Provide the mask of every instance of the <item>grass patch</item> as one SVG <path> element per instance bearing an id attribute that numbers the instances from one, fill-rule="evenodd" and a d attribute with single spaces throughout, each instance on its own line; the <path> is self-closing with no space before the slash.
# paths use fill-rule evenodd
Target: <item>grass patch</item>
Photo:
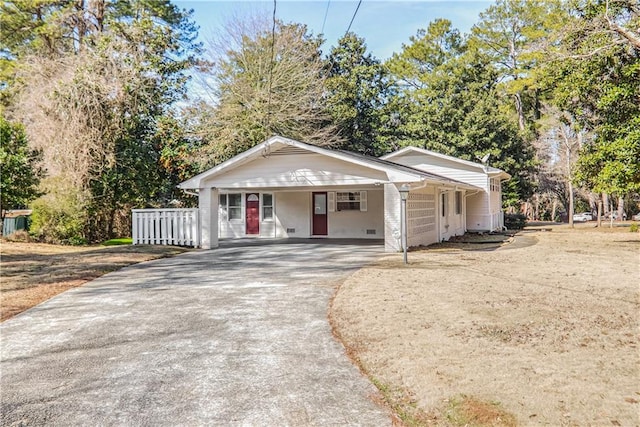
<path id="1" fill-rule="evenodd" d="M 403 426 L 408 427 L 418 427 L 422 426 L 433 425 L 436 419 L 421 409 L 417 407 L 416 400 L 409 395 L 406 391 L 397 388 L 393 388 L 370 375 L 369 376 L 370 381 L 376 386 L 383 396 L 384 401 L 401 421 Z"/>
<path id="2" fill-rule="evenodd" d="M 110 239 L 100 244 L 103 246 L 111 246 L 128 245 L 132 245 L 132 238 L 128 237 L 126 238 L 122 238 Z"/>
<path id="3" fill-rule="evenodd" d="M 465 395 L 461 395 L 450 399 L 449 403 L 445 411 L 445 419 L 453 426 L 484 427 L 515 427 L 517 424 L 515 416 L 505 411 L 498 402 L 485 402 L 470 396 Z"/>

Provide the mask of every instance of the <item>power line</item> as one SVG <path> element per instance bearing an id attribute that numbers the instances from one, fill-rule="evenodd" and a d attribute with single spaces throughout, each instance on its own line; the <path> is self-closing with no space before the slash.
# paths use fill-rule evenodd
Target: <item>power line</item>
<path id="1" fill-rule="evenodd" d="M 349 32 L 351 27 L 353 23 L 360 6 L 362 2 L 362 0 L 359 0 L 358 4 L 351 19 L 351 20 L 346 32 L 345 31 L 345 35 Z"/>
<path id="2" fill-rule="evenodd" d="M 276 18 L 276 11 L 277 7 L 276 2 L 278 0 L 274 0 L 273 3 L 272 31 L 271 52 L 271 57 L 269 70 L 268 89 L 267 111 L 266 118 L 266 127 L 269 128 L 270 124 L 270 106 L 271 102 L 272 82 L 273 70 L 274 66 L 275 54 L 275 40 Z"/>
<path id="3" fill-rule="evenodd" d="M 328 0 L 326 9 L 323 21 L 322 28 L 320 34 L 324 34 L 324 30 L 328 14 L 328 12 L 331 0 Z"/>

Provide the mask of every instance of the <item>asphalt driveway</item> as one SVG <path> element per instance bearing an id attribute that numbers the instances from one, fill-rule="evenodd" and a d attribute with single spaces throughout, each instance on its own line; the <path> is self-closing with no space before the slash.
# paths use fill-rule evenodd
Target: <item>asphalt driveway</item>
<path id="1" fill-rule="evenodd" d="M 377 391 L 348 360 L 342 346 L 333 339 L 327 319 L 328 302 L 337 281 L 382 253 L 382 246 L 320 241 L 261 244 L 235 244 L 209 251 L 199 251 L 131 266 L 62 294 L 0 325 L 1 353 L 1 421 L 3 425 L 189 425 L 307 426 L 352 425 L 377 426 L 391 424 L 388 414 L 370 399 Z"/>

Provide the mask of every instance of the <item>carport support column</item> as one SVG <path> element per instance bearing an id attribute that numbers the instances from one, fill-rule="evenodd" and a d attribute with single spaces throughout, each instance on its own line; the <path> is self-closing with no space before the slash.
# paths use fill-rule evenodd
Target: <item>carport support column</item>
<path id="1" fill-rule="evenodd" d="M 219 201 L 219 193 L 217 188 L 201 188 L 199 191 L 199 204 L 200 226 L 200 247 L 203 249 L 209 249 L 218 247 L 218 223 Z"/>

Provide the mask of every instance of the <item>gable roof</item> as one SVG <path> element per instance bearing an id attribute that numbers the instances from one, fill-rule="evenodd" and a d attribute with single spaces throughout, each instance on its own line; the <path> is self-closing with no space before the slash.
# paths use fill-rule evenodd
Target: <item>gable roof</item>
<path id="1" fill-rule="evenodd" d="M 500 169 L 478 163 L 439 153 L 434 151 L 412 146 L 408 146 L 401 149 L 381 157 L 381 159 L 388 160 L 408 153 L 413 152 L 423 155 L 435 157 L 479 169 L 491 176 L 500 176 L 506 179 L 511 178 L 511 175 Z"/>
<path id="2" fill-rule="evenodd" d="M 424 177 L 426 181 L 430 181 L 455 185 L 465 188 L 472 189 L 477 188 L 461 181 L 445 177 L 441 175 L 426 171 L 416 168 L 396 163 L 382 158 L 378 158 L 344 150 L 336 150 L 350 156 L 363 159 L 370 162 L 377 163 L 418 174 Z"/>
<path id="3" fill-rule="evenodd" d="M 274 136 L 250 149 L 178 185 L 182 189 L 197 189 L 203 187 L 203 182 L 261 157 L 270 155 L 285 147 L 301 149 L 313 153 L 323 155 L 343 161 L 386 173 L 389 176 L 395 177 L 394 182 L 423 182 L 428 181 L 441 184 L 457 185 L 462 188 L 476 189 L 468 184 L 431 173 L 385 160 L 341 150 L 328 149 L 279 136 Z"/>

